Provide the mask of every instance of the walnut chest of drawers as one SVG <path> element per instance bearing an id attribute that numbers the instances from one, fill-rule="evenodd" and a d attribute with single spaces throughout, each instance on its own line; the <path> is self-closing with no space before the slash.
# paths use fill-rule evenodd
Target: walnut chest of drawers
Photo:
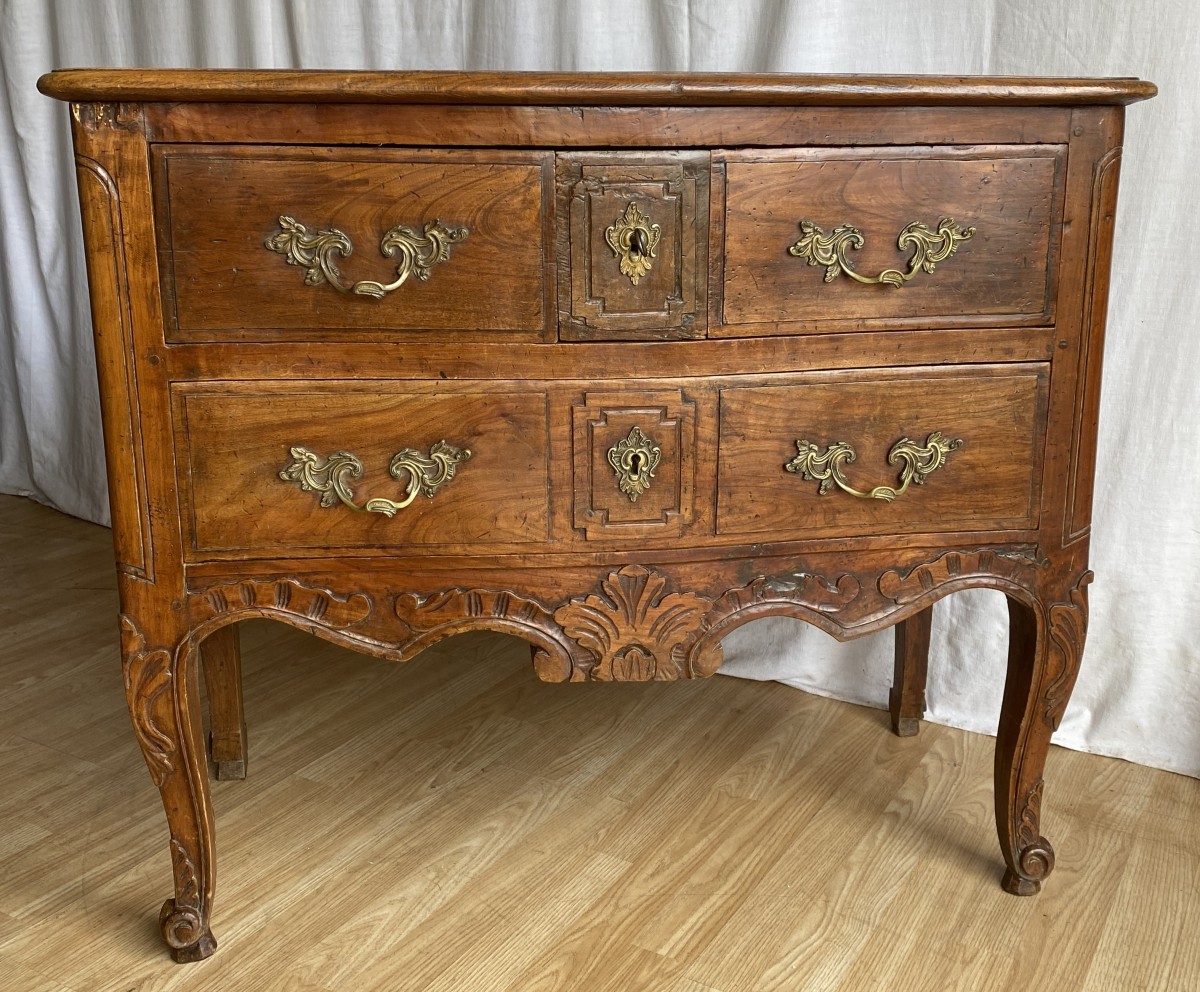
<path id="1" fill-rule="evenodd" d="M 527 638 L 537 675 L 546 680 L 667 680 L 711 675 L 720 664 L 722 635 L 750 619 L 778 613 L 807 620 L 841 640 L 899 625 L 892 713 L 898 731 L 913 732 L 921 713 L 931 603 L 960 588 L 996 587 L 1011 603 L 1011 641 L 996 756 L 996 817 L 1008 891 L 1031 895 L 1053 867 L 1053 850 L 1039 829 L 1045 755 L 1076 677 L 1087 623 L 1088 545 L 1102 348 L 1124 105 L 1154 93 L 1143 81 L 828 77 L 137 71 L 72 71 L 45 76 L 43 91 L 71 102 L 94 320 L 121 596 L 124 677 L 134 728 L 168 815 L 175 892 L 160 916 L 164 936 L 179 961 L 211 954 L 215 853 L 197 680 L 203 655 L 218 773 L 239 776 L 245 765 L 235 621 L 268 616 L 378 656 L 404 661 L 437 639 L 478 626 Z"/>

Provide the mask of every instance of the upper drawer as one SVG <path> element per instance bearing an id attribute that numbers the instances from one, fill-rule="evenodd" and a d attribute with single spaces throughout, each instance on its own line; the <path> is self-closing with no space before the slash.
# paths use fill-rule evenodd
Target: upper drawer
<path id="1" fill-rule="evenodd" d="M 1042 325 L 1053 321 L 1054 265 L 1059 239 L 1064 145 L 822 149 L 722 154 L 725 177 L 725 241 L 722 326 L 709 329 L 713 336 L 863 330 L 905 326 Z"/>
<path id="2" fill-rule="evenodd" d="M 155 149 L 159 247 L 168 340 L 305 340 L 385 335 L 415 331 L 451 331 L 488 337 L 545 338 L 552 300 L 546 249 L 546 194 L 553 186 L 550 154 L 509 151 L 369 151 L 350 149 L 165 145 Z"/>
<path id="3" fill-rule="evenodd" d="M 709 190 L 709 157 L 707 152 L 666 152 L 559 153 L 556 167 L 558 187 L 560 337 L 564 340 L 661 339 L 705 336 Z"/>

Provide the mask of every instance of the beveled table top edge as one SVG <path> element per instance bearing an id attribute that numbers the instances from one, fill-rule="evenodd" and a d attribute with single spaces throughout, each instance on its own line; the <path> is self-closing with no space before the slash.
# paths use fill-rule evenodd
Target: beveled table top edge
<path id="1" fill-rule="evenodd" d="M 80 102 L 398 103 L 417 104 L 644 106 L 885 105 L 969 106 L 983 104 L 1025 106 L 1128 104 L 1156 95 L 1155 84 L 1134 78 L 1017 77 L 989 76 L 682 73 L 610 73 L 185 69 L 139 68 L 72 68 L 47 73 L 37 81 L 40 92 L 59 99 Z"/>

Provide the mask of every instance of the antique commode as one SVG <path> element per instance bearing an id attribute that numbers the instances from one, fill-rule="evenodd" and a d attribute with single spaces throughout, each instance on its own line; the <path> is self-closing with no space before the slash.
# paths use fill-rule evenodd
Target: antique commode
<path id="1" fill-rule="evenodd" d="M 178 961 L 210 955 L 215 852 L 198 684 L 201 652 L 211 701 L 212 756 L 221 774 L 241 775 L 245 752 L 235 620 L 270 616 L 371 654 L 403 661 L 441 637 L 479 626 L 526 637 L 543 680 L 664 680 L 712 675 L 721 662 L 720 637 L 747 620 L 776 613 L 801 618 L 844 640 L 899 624 L 892 715 L 898 732 L 913 732 L 921 715 L 931 603 L 968 586 L 1001 589 L 1010 600 L 1011 640 L 996 755 L 996 819 L 1010 893 L 1033 894 L 1054 863 L 1039 827 L 1045 753 L 1075 682 L 1087 621 L 1088 545 L 1104 326 L 1124 108 L 1156 91 L 1141 80 L 74 70 L 44 76 L 42 91 L 71 103 L 119 570 L 124 677 L 134 728 L 168 815 L 175 890 L 160 919 Z"/>

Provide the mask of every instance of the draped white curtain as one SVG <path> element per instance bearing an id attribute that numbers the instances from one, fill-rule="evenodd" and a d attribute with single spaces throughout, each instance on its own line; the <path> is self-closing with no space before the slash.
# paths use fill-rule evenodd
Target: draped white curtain
<path id="1" fill-rule="evenodd" d="M 36 76 L 55 66 L 114 66 L 758 71 L 1142 76 L 1160 84 L 1160 97 L 1129 111 L 1112 286 L 1093 539 L 1092 620 L 1082 674 L 1057 742 L 1200 776 L 1200 655 L 1194 623 L 1200 620 L 1200 386 L 1200 282 L 1192 272 L 1200 256 L 1200 201 L 1192 175 L 1200 166 L 1200 33 L 1194 0 L 795 0 L 340 0 L 0 0 L 0 491 L 23 494 L 92 520 L 107 519 L 101 438 L 66 108 L 34 91 Z M 890 634 L 841 645 L 797 621 L 761 620 L 727 641 L 728 673 L 780 679 L 813 691 L 884 707 L 891 670 Z M 932 720 L 994 733 L 1005 659 L 1006 613 L 999 593 L 960 593 L 937 606 L 929 690 Z"/>

